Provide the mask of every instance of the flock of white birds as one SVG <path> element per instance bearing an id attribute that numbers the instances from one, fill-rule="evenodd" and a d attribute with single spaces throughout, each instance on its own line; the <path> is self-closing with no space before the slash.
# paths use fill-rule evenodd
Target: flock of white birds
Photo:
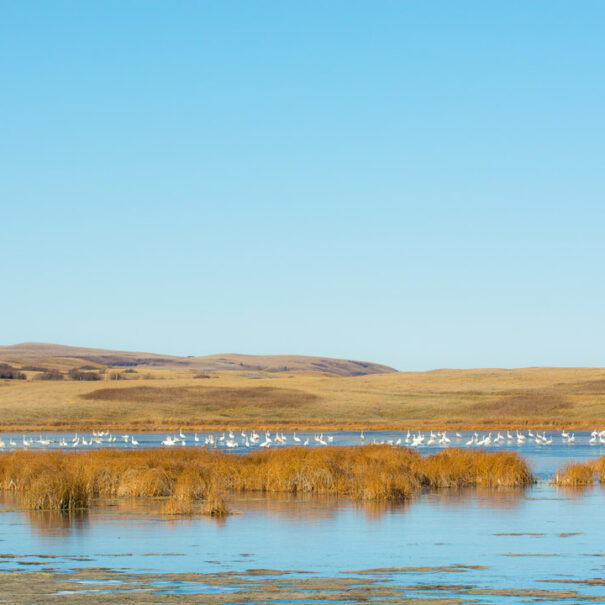
<path id="1" fill-rule="evenodd" d="M 62 436 L 44 437 L 40 434 L 38 438 L 24 434 L 19 437 L 14 435 L 0 436 L 0 450 L 37 448 L 56 449 L 110 447 L 153 447 L 198 446 L 210 448 L 238 449 L 267 448 L 291 445 L 306 447 L 313 446 L 326 446 L 334 442 L 334 436 L 321 433 L 299 436 L 294 432 L 288 435 L 283 432 L 242 431 L 236 434 L 232 431 L 202 435 L 179 433 L 168 435 L 162 440 L 158 435 L 139 435 L 129 434 L 115 435 L 108 431 L 95 431 L 87 435 L 75 434 L 71 437 Z M 467 433 L 464 437 L 459 431 L 450 435 L 445 431 L 412 431 L 380 439 L 370 432 L 367 437 L 363 431 L 359 435 L 358 440 L 350 435 L 340 435 L 339 444 L 377 444 L 411 448 L 434 447 L 460 447 L 521 446 L 526 445 L 547 446 L 553 444 L 553 435 L 537 431 L 527 430 L 480 432 Z M 589 434 L 580 434 L 577 440 L 590 445 L 605 445 L 605 430 L 594 430 Z M 556 443 L 571 445 L 576 443 L 576 434 L 564 430 L 554 436 Z"/>

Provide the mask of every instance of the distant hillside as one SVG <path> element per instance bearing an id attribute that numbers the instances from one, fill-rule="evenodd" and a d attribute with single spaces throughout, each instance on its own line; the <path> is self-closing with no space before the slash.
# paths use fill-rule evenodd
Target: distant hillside
<path id="1" fill-rule="evenodd" d="M 210 372 L 237 371 L 276 372 L 318 372 L 341 376 L 351 376 L 397 372 L 388 366 L 368 362 L 296 355 L 254 355 L 228 354 L 191 357 L 184 357 L 149 353 L 108 350 L 43 343 L 21 343 L 8 346 L 0 346 L 0 361 L 20 364 L 59 365 L 66 367 L 87 364 L 116 367 L 135 367 L 140 366 L 152 368 L 181 369 L 191 369 Z"/>
<path id="2" fill-rule="evenodd" d="M 290 371 L 310 371 L 321 372 L 343 376 L 349 376 L 397 372 L 393 368 L 375 363 L 319 357 L 288 355 L 280 355 L 266 356 L 254 355 L 226 354 L 224 355 L 212 355 L 195 358 L 191 360 L 196 366 L 209 371 L 242 370 L 275 372 Z"/>

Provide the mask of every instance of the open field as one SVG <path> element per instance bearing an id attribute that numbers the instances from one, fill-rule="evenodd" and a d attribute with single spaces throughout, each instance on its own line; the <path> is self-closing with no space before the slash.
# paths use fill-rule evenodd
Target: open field
<path id="1" fill-rule="evenodd" d="M 150 369 L 143 374 L 130 374 L 126 380 L 95 382 L 72 380 L 53 381 L 31 380 L 0 380 L 0 429 L 5 430 L 109 429 L 140 430 L 198 430 L 222 428 L 365 429 L 533 427 L 538 428 L 591 428 L 605 425 L 605 369 L 528 368 L 515 370 L 443 370 L 420 373 L 399 373 L 353 377 L 339 377 L 312 373 L 212 373 L 206 379 L 193 378 L 192 373 Z"/>
<path id="2" fill-rule="evenodd" d="M 198 368 L 142 364 L 112 366 L 70 357 L 20 357 L 13 352 L 13 356 L 0 359 L 23 374 L 26 379 L 0 380 L 0 430 L 110 429 L 139 430 L 195 430 L 233 428 L 305 429 L 334 430 L 338 429 L 493 428 L 592 428 L 605 426 L 605 368 L 529 368 L 511 369 L 439 370 L 424 372 L 390 372 L 351 376 L 313 370 L 314 365 L 303 371 L 262 371 L 256 370 L 202 371 Z M 41 380 L 47 369 L 61 373 L 61 380 Z"/>

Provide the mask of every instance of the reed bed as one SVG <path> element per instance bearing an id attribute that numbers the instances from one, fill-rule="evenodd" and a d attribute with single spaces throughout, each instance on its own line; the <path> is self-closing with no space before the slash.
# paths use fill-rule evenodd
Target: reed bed
<path id="1" fill-rule="evenodd" d="M 411 449 L 370 445 L 362 447 L 287 448 L 236 455 L 196 448 L 182 448 L 175 450 L 151 449 L 136 451 L 102 450 L 87 452 L 41 452 L 23 451 L 0 454 L 0 488 L 16 492 L 26 507 L 36 509 L 72 510 L 89 507 L 96 497 L 131 497 L 164 498 L 163 511 L 167 514 L 191 514 L 197 512 L 217 516 L 229 513 L 223 495 L 232 492 L 327 494 L 368 501 L 403 501 L 423 490 L 472 486 L 497 487 L 518 487 L 533 484 L 534 478 L 526 462 L 515 453 L 472 451 L 451 448 L 425 458 Z"/>
<path id="2" fill-rule="evenodd" d="M 605 456 L 594 460 L 592 460 L 581 463 L 573 463 L 568 465 L 561 470 L 557 470 L 555 477 L 552 482 L 554 485 L 566 487 L 582 487 L 594 485 L 597 483 L 605 483 Z"/>

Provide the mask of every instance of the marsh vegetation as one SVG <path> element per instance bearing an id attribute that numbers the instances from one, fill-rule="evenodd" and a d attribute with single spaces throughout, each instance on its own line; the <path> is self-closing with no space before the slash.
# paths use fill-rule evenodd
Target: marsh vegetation
<path id="1" fill-rule="evenodd" d="M 131 497 L 164 498 L 164 512 L 171 514 L 191 514 L 197 512 L 218 516 L 228 512 L 223 497 L 230 492 L 254 492 L 266 494 L 326 494 L 366 501 L 404 501 L 425 490 L 474 486 L 491 487 L 517 487 L 529 485 L 535 481 L 527 463 L 517 454 L 510 452 L 467 451 L 453 448 L 425 457 L 410 449 L 371 445 L 362 447 L 331 447 L 312 449 L 296 447 L 237 455 L 198 449 L 119 451 L 102 450 L 85 452 L 40 451 L 22 451 L 0 454 L 0 487 L 17 493 L 25 507 L 32 509 L 73 510 L 89 507 L 97 497 Z"/>
<path id="2" fill-rule="evenodd" d="M 574 462 L 567 465 L 561 470 L 558 470 L 552 482 L 554 485 L 566 487 L 585 487 L 605 482 L 605 457 L 601 457 L 595 460 L 591 460 L 584 462 Z"/>

